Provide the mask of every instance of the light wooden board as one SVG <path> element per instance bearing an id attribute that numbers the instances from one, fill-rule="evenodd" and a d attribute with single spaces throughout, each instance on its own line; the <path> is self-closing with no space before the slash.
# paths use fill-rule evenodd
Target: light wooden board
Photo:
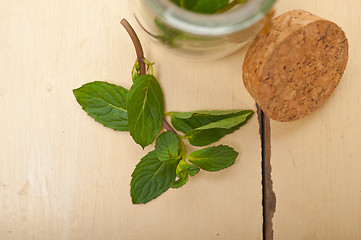
<path id="1" fill-rule="evenodd" d="M 360 138 L 361 130 L 361 99 L 360 95 L 361 83 L 360 79 L 361 49 L 361 2 L 357 0 L 311 1 L 313 0 L 295 1 L 280 0 L 276 6 L 278 15 L 290 9 L 305 9 L 319 16 L 333 21 L 343 28 L 349 41 L 349 61 L 344 76 L 335 92 L 322 108 L 305 118 L 292 123 L 279 123 L 271 121 L 272 152 L 271 157 L 273 184 L 277 200 L 274 221 L 274 239 L 280 240 L 295 239 L 323 239 L 334 240 L 345 239 L 352 240 L 361 239 L 361 142 Z"/>
<path id="2" fill-rule="evenodd" d="M 223 139 L 220 143 L 232 145 L 240 154 L 234 167 L 215 173 L 201 173 L 191 179 L 182 189 L 169 191 L 157 199 L 145 205 L 135 206 L 131 204 L 129 183 L 131 174 L 136 164 L 152 147 L 143 150 L 133 142 L 128 133 L 116 132 L 102 127 L 83 112 L 72 94 L 72 90 L 87 82 L 98 80 L 111 82 L 129 88 L 131 84 L 130 71 L 135 59 L 133 47 L 126 33 L 118 23 L 123 16 L 136 26 L 128 0 L 77 1 L 63 0 L 1 0 L 0 5 L 0 229 L 0 239 L 9 240 L 38 239 L 85 239 L 120 239 L 124 240 L 151 239 L 262 239 L 261 155 L 257 121 L 256 117 L 236 133 Z M 241 81 L 241 68 L 244 51 L 221 60 L 209 62 L 192 61 L 172 55 L 149 40 L 144 34 L 140 34 L 147 57 L 156 63 L 154 67 L 165 94 L 166 110 L 185 111 L 203 109 L 255 108 L 254 102 L 245 90 Z"/>

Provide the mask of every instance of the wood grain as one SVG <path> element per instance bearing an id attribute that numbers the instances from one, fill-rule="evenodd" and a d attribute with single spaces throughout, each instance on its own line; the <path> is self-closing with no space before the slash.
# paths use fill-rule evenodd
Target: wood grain
<path id="1" fill-rule="evenodd" d="M 256 117 L 234 134 L 223 139 L 220 143 L 229 144 L 241 153 L 233 167 L 216 173 L 203 172 L 189 180 L 186 186 L 178 190 L 171 190 L 149 204 L 137 206 L 131 204 L 129 183 L 131 174 L 136 164 L 152 147 L 143 150 L 133 142 L 128 133 L 121 133 L 105 128 L 87 116 L 75 100 L 71 90 L 91 81 L 106 81 L 129 88 L 131 84 L 130 72 L 135 59 L 132 43 L 118 22 L 125 16 L 132 25 L 136 26 L 128 1 L 92 1 L 1 0 L 0 6 L 0 108 L 3 112 L 0 116 L 0 239 L 12 240 L 33 239 L 82 239 L 86 240 L 107 239 L 135 240 L 140 239 L 262 239 L 261 151 Z M 166 110 L 185 111 L 203 109 L 256 109 L 254 102 L 243 87 L 241 80 L 241 69 L 244 52 L 239 52 L 222 60 L 206 62 L 192 61 L 172 55 L 149 40 L 144 34 L 140 34 L 146 57 L 155 63 L 155 72 L 165 93 Z"/>
<path id="2" fill-rule="evenodd" d="M 357 0 L 335 1 L 306 1 L 279 1 L 276 6 L 277 15 L 292 9 L 303 9 L 336 23 L 344 30 L 349 42 L 349 60 L 344 75 L 334 93 L 321 108 L 303 119 L 290 123 L 278 123 L 271 120 L 272 138 L 272 169 L 273 185 L 277 200 L 277 205 L 273 223 L 274 231 L 274 239 L 280 240 L 293 239 L 327 239 L 331 240 L 348 239 L 361 239 L 361 142 L 359 138 L 361 131 L 360 123 L 361 119 L 361 100 L 359 92 L 361 88 L 360 76 L 361 52 L 360 44 L 361 34 L 361 2 Z"/>

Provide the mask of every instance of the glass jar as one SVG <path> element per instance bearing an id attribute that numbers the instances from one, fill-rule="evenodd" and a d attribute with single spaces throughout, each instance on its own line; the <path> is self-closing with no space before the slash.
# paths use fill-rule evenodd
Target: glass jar
<path id="1" fill-rule="evenodd" d="M 200 59 L 216 59 L 230 54 L 238 50 L 256 35 L 266 23 L 270 12 L 275 0 L 247 0 L 246 2 L 223 13 L 215 14 L 198 14 L 178 7 L 169 0 L 131 0 L 133 5 L 136 18 L 141 27 L 148 35 L 164 45 L 171 51 L 179 55 Z"/>

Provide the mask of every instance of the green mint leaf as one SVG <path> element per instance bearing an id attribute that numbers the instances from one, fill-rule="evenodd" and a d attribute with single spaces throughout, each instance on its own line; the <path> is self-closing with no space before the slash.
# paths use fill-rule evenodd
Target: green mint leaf
<path id="1" fill-rule="evenodd" d="M 207 14 L 211 14 L 216 12 L 217 10 L 221 9 L 227 5 L 229 0 L 198 0 L 194 6 L 192 6 L 190 10 L 194 12 Z"/>
<path id="2" fill-rule="evenodd" d="M 170 112 L 171 116 L 174 116 L 175 118 L 182 119 L 186 119 L 191 118 L 191 117 L 196 115 L 201 116 L 205 115 L 216 116 L 222 116 L 226 115 L 239 113 L 242 110 L 198 110 L 200 111 L 186 112 Z"/>
<path id="3" fill-rule="evenodd" d="M 172 182 L 171 187 L 174 188 L 179 188 L 183 186 L 188 181 L 189 175 L 192 176 L 196 175 L 199 171 L 200 169 L 197 167 L 188 163 L 184 160 L 181 160 L 178 164 L 176 171 L 176 174 L 178 178 L 176 181 Z"/>
<path id="4" fill-rule="evenodd" d="M 127 100 L 128 90 L 122 87 L 112 84 L 106 82 L 97 81 L 85 84 L 81 87 L 73 90 L 73 93 L 76 98 L 77 102 L 81 105 L 83 110 L 86 111 L 89 116 L 93 118 L 98 122 L 102 124 L 106 127 L 119 131 L 128 131 L 128 125 L 126 105 Z"/>
<path id="5" fill-rule="evenodd" d="M 135 142 L 142 146 L 143 148 L 152 143 L 158 134 L 161 128 L 163 118 L 164 110 L 163 94 L 159 84 L 155 77 L 152 75 L 142 75 L 135 80 L 129 92 L 127 102 L 129 131 Z"/>
<path id="6" fill-rule="evenodd" d="M 226 135 L 232 133 L 237 130 L 242 126 L 253 116 L 254 112 L 250 110 L 230 110 L 228 111 L 204 111 L 186 112 L 182 113 L 178 112 L 170 112 L 172 125 L 178 130 L 183 132 L 190 143 L 195 146 L 203 146 L 208 145 L 217 141 Z"/>
<path id="7" fill-rule="evenodd" d="M 140 76 L 138 72 L 135 72 L 132 76 L 133 83 L 139 76 Z"/>
<path id="8" fill-rule="evenodd" d="M 146 203 L 158 197 L 164 192 L 170 188 L 171 183 L 175 180 L 177 163 L 171 164 L 166 164 L 162 162 L 157 158 L 156 152 L 155 150 L 150 152 L 140 160 L 135 169 L 132 175 L 131 186 L 131 195 L 133 204 Z"/>
<path id="9" fill-rule="evenodd" d="M 189 164 L 187 166 L 187 170 L 190 176 L 193 176 L 197 174 L 200 170 L 199 168 L 193 165 Z"/>
<path id="10" fill-rule="evenodd" d="M 171 0 L 171 2 L 172 2 L 184 9 L 189 10 L 193 12 L 207 14 L 218 13 L 222 13 L 227 11 L 239 4 L 243 4 L 246 0 L 235 0 L 231 1 L 227 0 Z"/>
<path id="11" fill-rule="evenodd" d="M 134 65 L 133 66 L 131 73 L 132 77 L 132 81 L 134 82 L 140 75 L 140 68 L 138 60 L 136 60 Z"/>
<path id="12" fill-rule="evenodd" d="M 210 14 L 214 13 L 218 10 L 223 8 L 228 5 L 229 0 L 170 0 L 174 3 L 182 8 L 198 13 Z"/>
<path id="13" fill-rule="evenodd" d="M 250 112 L 237 116 L 228 118 L 215 122 L 205 125 L 187 132 L 185 136 L 192 145 L 197 146 L 203 146 L 208 145 L 217 141 L 227 134 L 230 134 L 237 130 L 247 122 L 252 116 L 254 112 Z"/>
<path id="14" fill-rule="evenodd" d="M 184 133 L 186 133 L 191 130 L 210 124 L 210 123 L 237 116 L 247 114 L 252 111 L 248 110 L 244 111 L 240 110 L 236 110 L 220 111 L 217 110 L 213 111 L 205 111 L 183 112 L 170 112 L 171 120 L 173 126 L 178 130 Z"/>
<path id="15" fill-rule="evenodd" d="M 181 0 L 172 0 L 170 1 L 179 6 L 181 6 Z"/>
<path id="16" fill-rule="evenodd" d="M 211 147 L 206 148 L 193 152 L 189 155 L 188 161 L 199 167 L 204 170 L 212 172 L 214 171 L 218 171 L 225 168 L 232 166 L 238 155 L 238 154 L 234 149 L 228 146 L 224 145 L 219 146 Z"/>
<path id="17" fill-rule="evenodd" d="M 228 146 L 224 145 L 219 145 L 221 146 L 210 147 L 199 150 L 191 153 L 188 159 L 189 161 L 204 170 L 209 171 L 218 171 L 222 169 L 226 168 L 234 164 L 234 162 L 238 154 L 234 149 Z"/>
<path id="18" fill-rule="evenodd" d="M 178 178 L 177 180 L 172 182 L 171 184 L 171 188 L 177 189 L 181 187 L 186 184 L 187 180 L 188 182 L 189 174 L 186 172 L 179 172 L 181 173 L 177 174 Z"/>
<path id="19" fill-rule="evenodd" d="M 227 129 L 218 128 L 199 131 L 190 131 L 188 135 L 186 135 L 190 144 L 194 146 L 206 146 L 216 142 L 226 135 L 230 134 L 239 129 L 239 127 L 233 127 L 235 128 Z"/>
<path id="20" fill-rule="evenodd" d="M 164 132 L 157 138 L 155 146 L 156 153 L 159 160 L 166 163 L 173 163 L 178 160 L 179 156 L 178 152 L 179 146 L 179 142 L 178 138 L 173 132 L 167 131 L 168 132 Z"/>
<path id="21" fill-rule="evenodd" d="M 206 125 L 199 127 L 193 130 L 204 130 L 218 128 L 222 128 L 229 129 L 244 122 L 248 119 L 250 115 L 253 115 L 253 112 L 250 111 L 250 112 L 240 115 L 233 117 L 223 119 L 219 121 L 210 123 Z"/>
<path id="22" fill-rule="evenodd" d="M 189 10 L 191 10 L 198 1 L 196 0 L 170 0 L 174 3 L 182 8 Z"/>

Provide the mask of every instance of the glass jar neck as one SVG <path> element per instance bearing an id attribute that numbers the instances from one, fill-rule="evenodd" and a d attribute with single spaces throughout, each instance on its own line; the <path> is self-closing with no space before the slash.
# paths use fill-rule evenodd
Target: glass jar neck
<path id="1" fill-rule="evenodd" d="M 171 26 L 185 32 L 198 35 L 211 36 L 216 36 L 230 34 L 246 28 L 262 19 L 271 8 L 275 1 L 276 0 L 248 0 L 243 4 L 232 9 L 224 13 L 206 15 L 208 14 L 198 14 L 181 8 L 172 3 L 170 0 L 143 0 L 148 7 L 154 12 L 157 17 Z"/>

